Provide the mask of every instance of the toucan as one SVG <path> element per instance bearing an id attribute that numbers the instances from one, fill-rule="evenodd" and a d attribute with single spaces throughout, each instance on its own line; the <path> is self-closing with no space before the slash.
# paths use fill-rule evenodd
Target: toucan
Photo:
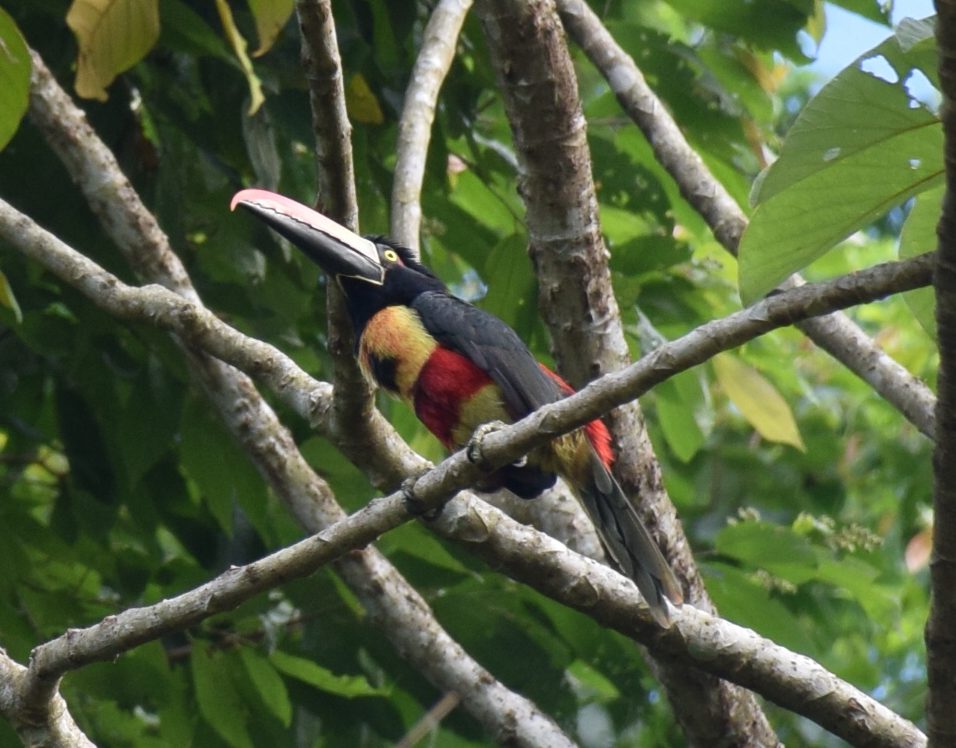
<path id="1" fill-rule="evenodd" d="M 286 197 L 261 189 L 245 189 L 234 195 L 230 208 L 242 207 L 292 243 L 327 273 L 343 290 L 354 331 L 358 361 L 364 373 L 380 387 L 405 401 L 429 430 L 449 451 L 464 448 L 478 429 L 496 421 L 511 423 L 574 391 L 559 375 L 537 362 L 515 331 L 495 316 L 452 295 L 444 283 L 406 248 L 383 237 L 362 237 L 312 209 Z M 479 487 L 483 490 L 506 488 L 521 498 L 533 498 L 554 484 L 557 473 L 567 481 L 595 526 L 612 563 L 636 583 L 657 623 L 667 628 L 670 621 L 666 599 L 679 606 L 684 596 L 674 574 L 610 470 L 613 458 L 610 435 L 602 421 L 596 419 L 576 431 L 556 438 L 516 463 L 497 470 Z"/>

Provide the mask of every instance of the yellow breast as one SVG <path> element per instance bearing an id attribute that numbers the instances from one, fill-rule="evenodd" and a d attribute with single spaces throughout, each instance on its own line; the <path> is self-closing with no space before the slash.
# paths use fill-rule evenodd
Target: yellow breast
<path id="1" fill-rule="evenodd" d="M 414 386 L 422 368 L 437 345 L 436 341 L 425 329 L 417 312 L 405 306 L 391 306 L 381 310 L 370 319 L 362 334 L 359 349 L 359 361 L 364 372 L 381 386 L 408 401 L 412 399 Z"/>

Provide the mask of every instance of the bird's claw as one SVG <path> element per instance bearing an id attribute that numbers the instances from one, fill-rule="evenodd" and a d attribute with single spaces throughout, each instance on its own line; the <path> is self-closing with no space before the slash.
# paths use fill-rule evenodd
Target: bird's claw
<path id="1" fill-rule="evenodd" d="M 484 440 L 489 434 L 502 429 L 508 425 L 500 421 L 492 421 L 480 425 L 474 430 L 466 446 L 466 457 L 470 462 L 486 472 L 489 472 L 494 468 L 486 459 L 483 453 L 483 444 Z"/>
<path id="2" fill-rule="evenodd" d="M 403 481 L 400 488 L 406 509 L 411 516 L 427 521 L 433 521 L 439 517 L 444 507 L 444 504 L 434 507 L 430 507 L 421 500 L 415 493 L 414 488 L 419 476 L 416 476 L 407 478 Z"/>

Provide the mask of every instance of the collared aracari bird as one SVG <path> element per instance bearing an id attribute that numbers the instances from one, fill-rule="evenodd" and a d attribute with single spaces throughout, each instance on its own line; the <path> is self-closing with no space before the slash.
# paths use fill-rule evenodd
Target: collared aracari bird
<path id="1" fill-rule="evenodd" d="M 447 287 L 408 250 L 383 238 L 364 238 L 311 209 L 285 197 L 260 189 L 246 189 L 235 194 L 230 208 L 243 207 L 301 250 L 339 284 L 344 292 L 354 330 L 358 360 L 364 372 L 382 388 L 406 401 L 424 424 L 449 451 L 465 447 L 478 427 L 496 421 L 511 423 L 573 392 L 561 377 L 537 362 L 516 333 L 497 317 L 451 295 Z M 595 526 L 611 561 L 636 583 L 658 624 L 670 625 L 665 597 L 678 606 L 682 601 L 682 591 L 672 571 L 611 472 L 612 453 L 609 432 L 598 419 L 533 451 L 523 460 L 495 471 L 482 489 L 506 487 L 521 498 L 532 498 L 553 485 L 559 473 L 574 491 Z"/>

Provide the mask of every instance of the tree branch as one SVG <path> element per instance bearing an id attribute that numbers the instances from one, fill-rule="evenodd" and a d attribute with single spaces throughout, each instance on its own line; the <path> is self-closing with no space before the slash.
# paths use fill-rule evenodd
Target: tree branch
<path id="1" fill-rule="evenodd" d="M 945 141 L 946 188 L 938 228 L 938 257 L 933 280 L 936 296 L 936 315 L 939 350 L 938 398 L 936 410 L 936 440 L 933 458 L 934 478 L 934 507 L 933 546 L 930 564 L 931 604 L 925 632 L 928 678 L 927 721 L 930 746 L 956 745 L 956 626 L 956 464 L 956 3 L 952 0 L 937 0 L 936 39 L 939 51 L 939 76 L 943 95 L 942 118 Z"/>
<path id="2" fill-rule="evenodd" d="M 508 690 L 468 655 L 439 625 L 424 600 L 376 550 L 370 549 L 343 558 L 336 568 L 398 652 L 441 691 L 455 690 L 469 697 L 463 704 L 491 735 L 515 736 L 513 742 L 530 745 L 540 738 L 542 722 L 552 726 L 551 741 L 564 746 L 568 738 L 528 700 Z M 50 75 L 39 56 L 34 55 L 30 116 L 77 183 L 104 226 L 137 273 L 148 281 L 158 281 L 193 300 L 197 297 L 183 268 L 153 217 L 142 204 L 110 152 L 87 122 L 85 117 Z M 332 500 L 325 483 L 306 465 L 291 436 L 246 376 L 212 358 L 194 355 L 187 347 L 186 353 L 193 375 L 202 383 L 230 431 L 245 448 L 252 462 L 300 523 L 311 532 L 342 517 L 344 513 Z M 374 409 L 368 421 L 374 451 L 367 442 L 360 458 L 380 484 L 396 484 L 407 472 L 409 464 L 423 464 Z M 447 653 L 447 658 L 435 658 L 434 652 Z"/>
<path id="3" fill-rule="evenodd" d="M 59 693 L 47 691 L 32 699 L 24 688 L 28 673 L 27 669 L 13 660 L 0 647 L 0 712 L 11 724 L 25 746 L 33 748 L 96 748 L 78 727 L 69 712 L 66 702 Z"/>
<path id="4" fill-rule="evenodd" d="M 719 242 L 734 256 L 747 221 L 744 213 L 687 142 L 677 124 L 651 89 L 631 57 L 620 47 L 595 14 L 583 0 L 556 0 L 562 20 L 570 35 L 607 79 L 621 106 L 643 132 L 661 165 L 671 174 L 684 197 L 707 222 Z M 934 436 L 934 410 L 935 398 L 929 388 L 884 352 L 854 323 L 845 315 L 837 314 L 829 317 L 807 320 L 798 326 L 809 338 L 865 381 L 930 439 Z M 797 275 L 780 286 L 784 289 L 802 281 Z"/>
<path id="5" fill-rule="evenodd" d="M 359 221 L 351 141 L 352 128 L 347 115 L 343 76 L 330 0 L 296 0 L 296 9 L 301 31 L 301 57 L 309 88 L 318 175 L 318 195 L 316 206 L 321 212 L 354 231 L 358 231 Z M 374 388 L 362 373 L 353 354 L 354 338 L 343 294 L 335 284 L 328 284 L 326 298 L 328 325 L 327 347 L 333 363 L 333 400 L 327 413 L 337 446 L 352 459 L 364 458 L 381 450 L 380 433 L 374 426 L 377 413 L 374 402 Z"/>
<path id="6" fill-rule="evenodd" d="M 577 386 L 604 372 L 619 370 L 631 361 L 608 268 L 608 255 L 601 232 L 584 117 L 577 88 L 576 75 L 554 5 L 549 1 L 536 3 L 482 2 L 478 7 L 492 55 L 521 166 L 518 189 L 525 203 L 531 256 L 535 266 L 539 290 L 539 307 L 548 325 L 560 370 Z M 680 578 L 693 605 L 716 612 L 704 587 L 676 511 L 663 486 L 662 472 L 650 440 L 639 403 L 632 401 L 608 415 L 617 448 L 615 474 L 626 492 L 639 498 L 634 504 Z M 779 743 L 752 695 L 703 674 L 655 661 L 650 664 L 667 690 L 676 715 L 691 744 L 708 745 L 719 739 L 741 742 L 746 736 L 763 746 Z"/>
<path id="7" fill-rule="evenodd" d="M 632 583 L 603 566 L 581 559 L 556 541 L 521 525 L 471 496 L 463 496 L 434 525 L 443 534 L 465 544 L 518 579 L 638 639 L 659 653 L 751 687 L 844 737 L 865 745 L 920 745 L 921 737 L 915 728 L 810 661 L 687 605 L 677 614 L 675 630 L 666 634 L 653 624 Z M 928 283 L 934 259 L 929 255 L 907 261 L 878 266 L 823 284 L 809 285 L 776 295 L 664 345 L 624 371 L 608 375 L 570 397 L 486 437 L 482 453 L 492 468 L 512 462 L 530 449 L 597 416 L 597 402 L 609 407 L 639 394 L 674 373 L 766 331 L 805 317 Z M 264 588 L 310 571 L 354 547 L 360 547 L 408 518 L 402 494 L 374 502 L 320 534 L 247 567 L 232 570 L 200 588 L 150 608 L 129 610 L 87 629 L 72 632 L 37 649 L 32 661 L 34 687 L 55 681 L 63 671 L 94 660 L 111 658 L 124 649 L 233 606 Z M 126 286 L 25 218 L 10 221 L 10 207 L 0 202 L 0 237 L 38 259 L 109 312 L 123 316 L 122 298 L 144 293 L 178 302 L 133 315 L 145 322 L 169 327 L 186 338 L 194 328 L 195 309 L 185 315 L 186 324 L 177 323 L 184 302 L 162 288 L 137 289 Z M 450 494 L 478 480 L 481 471 L 461 452 L 417 480 L 412 490 L 427 506 L 439 506 Z M 492 708 L 499 696 L 494 687 L 463 697 L 477 699 L 477 708 Z M 531 710 L 525 727 L 529 736 L 547 720 Z M 501 736 L 511 722 L 502 719 L 495 723 Z M 476 664 L 451 660 L 475 674 Z M 62 262 L 59 255 L 76 256 L 77 265 Z M 797 684 L 788 680 L 795 669 L 799 676 Z M 417 630 L 413 641 L 420 641 L 425 631 Z M 492 681 L 488 674 L 471 683 Z M 874 736 L 869 743 L 860 739 L 863 734 Z M 856 720 L 845 719 L 852 707 Z M 419 651 L 434 653 L 433 645 Z"/>
<path id="8" fill-rule="evenodd" d="M 438 94 L 442 83 L 453 61 L 457 42 L 466 15 L 472 4 L 472 0 L 440 0 L 433 11 L 425 28 L 422 42 L 405 95 L 397 142 L 391 206 L 391 237 L 418 254 L 421 222 L 421 193 L 431 128 L 433 122 Z"/>
<path id="9" fill-rule="evenodd" d="M 548 536 L 520 524 L 486 503 L 466 497 L 452 501 L 435 525 L 441 533 L 466 543 L 474 553 L 504 567 L 513 577 L 635 639 L 677 663 L 691 665 L 756 690 L 781 705 L 807 717 L 856 746 L 920 746 L 926 740 L 915 727 L 852 686 L 840 680 L 811 659 L 786 650 L 748 630 L 686 605 L 674 614 L 674 626 L 665 632 L 654 624 L 633 583 L 607 567 L 580 556 Z M 246 566 L 233 568 L 202 587 L 146 608 L 128 610 L 87 629 L 75 630 L 35 650 L 30 666 L 38 677 L 50 677 L 90 662 L 112 658 L 129 647 L 230 608 L 267 588 L 310 572 L 408 519 L 403 496 L 399 493 L 376 501 L 319 534 Z M 415 490 L 429 504 L 442 501 L 454 488 L 475 479 L 477 470 L 462 453 L 457 453 L 420 479 Z"/>
<path id="10" fill-rule="evenodd" d="M 493 468 L 509 464 L 559 435 L 579 427 L 628 401 L 641 397 L 653 387 L 676 374 L 703 363 L 722 351 L 730 350 L 772 330 L 820 315 L 931 284 L 936 253 L 930 253 L 906 260 L 881 264 L 827 281 L 805 285 L 774 294 L 742 310 L 704 324 L 681 337 L 665 343 L 626 368 L 603 376 L 574 394 L 538 410 L 518 422 L 487 434 L 481 444 L 482 458 Z M 237 365 L 248 359 L 250 348 L 238 331 L 232 330 L 221 340 L 212 340 L 227 325 L 210 321 L 209 311 L 159 286 L 133 287 L 125 284 L 0 199 L 0 238 L 87 296 L 95 305 L 119 318 L 145 323 L 174 333 L 192 348 L 212 353 L 228 364 Z M 270 364 L 280 366 L 278 351 L 258 364 L 260 373 Z M 266 344 L 256 342 L 264 351 L 275 350 Z M 281 378 L 270 374 L 271 382 Z"/>

